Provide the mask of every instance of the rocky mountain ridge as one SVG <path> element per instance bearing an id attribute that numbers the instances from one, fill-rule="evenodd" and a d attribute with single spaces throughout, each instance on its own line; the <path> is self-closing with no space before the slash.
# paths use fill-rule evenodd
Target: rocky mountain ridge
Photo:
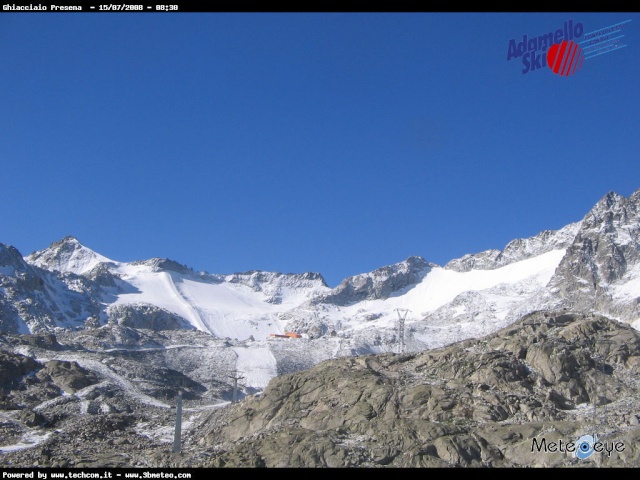
<path id="1" fill-rule="evenodd" d="M 581 222 L 576 222 L 568 225 L 559 230 L 545 230 L 534 236 L 526 239 L 516 239 L 511 241 L 501 250 L 494 249 L 474 254 L 468 254 L 458 259 L 452 260 L 445 264 L 444 268 L 462 272 L 473 270 L 488 270 L 497 268 L 554 250 L 565 249 L 573 242 L 577 232 L 580 228 Z"/>
<path id="2" fill-rule="evenodd" d="M 72 236 L 25 257 L 12 246 L 0 245 L 0 330 L 9 333 L 47 333 L 117 325 L 160 332 L 179 329 L 198 330 L 225 340 L 258 341 L 267 365 L 259 383 L 245 387 L 262 388 L 268 376 L 294 368 L 287 359 L 285 367 L 278 364 L 280 356 L 270 336 L 292 330 L 310 340 L 325 339 L 305 346 L 306 359 L 298 355 L 301 369 L 321 360 L 343 356 L 396 351 L 399 347 L 398 317 L 401 311 L 406 313 L 404 347 L 409 351 L 420 351 L 491 333 L 536 310 L 569 308 L 577 312 L 598 312 L 633 325 L 640 317 L 640 231 L 639 190 L 628 198 L 612 193 L 605 195 L 581 220 L 556 231 L 546 230 L 531 238 L 513 240 L 502 249 L 471 254 L 452 261 L 441 267 L 417 256 L 370 272 L 347 278 L 337 288 L 329 288 L 319 273 L 288 274 L 257 271 L 229 274 L 200 273 L 171 259 L 159 258 L 125 263 L 113 261 L 88 249 Z"/>
<path id="3" fill-rule="evenodd" d="M 127 263 L 116 262 L 91 251 L 71 236 L 25 258 L 15 247 L 0 245 L 0 444 L 3 466 L 269 467 L 628 466 L 638 461 L 638 385 L 640 278 L 640 189 L 628 198 L 612 193 L 604 196 L 582 220 L 561 229 L 510 242 L 503 250 L 468 255 L 441 267 L 418 257 L 349 278 L 331 290 L 319 273 L 288 274 L 255 271 L 232 274 L 197 272 L 172 260 L 159 258 Z M 623 443 L 626 449 L 611 456 L 593 454 L 588 461 L 572 455 L 535 451 L 532 442 L 570 441 L 595 432 L 601 440 Z M 184 450 L 178 455 L 170 455 L 177 392 L 184 394 Z M 407 314 L 402 345 L 397 322 L 402 311 Z M 287 331 L 299 332 L 300 338 L 270 336 Z"/>
<path id="4" fill-rule="evenodd" d="M 418 316 L 419 320 L 441 316 L 438 312 L 439 307 L 449 312 L 452 308 L 483 316 L 487 311 L 501 309 L 490 300 L 497 294 L 504 298 L 518 296 L 527 302 L 518 301 L 507 311 L 490 315 L 486 319 L 502 317 L 511 319 L 526 312 L 521 305 L 535 301 L 529 310 L 569 306 L 577 311 L 598 311 L 629 322 L 637 321 L 640 303 L 633 294 L 635 279 L 640 278 L 638 210 L 640 189 L 627 199 L 615 193 L 606 194 L 583 219 L 556 231 L 546 230 L 531 238 L 513 240 L 502 250 L 490 250 L 453 259 L 442 268 L 419 257 L 348 278 L 331 290 L 319 273 L 287 274 L 257 271 L 229 274 L 213 274 L 198 272 L 173 260 L 157 258 L 123 264 L 109 260 L 85 247 L 75 238 L 67 237 L 45 249 L 22 258 L 16 248 L 2 245 L 0 259 L 0 281 L 16 288 L 0 292 L 0 308 L 3 312 L 0 331 L 50 331 L 58 327 L 79 326 L 90 316 L 103 325 L 110 319 L 107 309 L 98 304 L 110 305 L 125 293 L 136 293 L 131 275 L 123 274 L 122 266 L 139 267 L 141 272 L 178 275 L 173 283 L 188 279 L 198 283 L 245 286 L 257 294 L 256 299 L 269 305 L 290 305 L 278 311 L 278 315 L 256 312 L 252 321 L 262 322 L 267 318 L 275 318 L 282 329 L 287 321 L 294 320 L 296 325 L 308 325 L 309 329 L 331 331 L 336 322 L 344 324 L 335 313 L 339 308 L 364 305 L 367 319 L 378 317 L 385 312 L 368 307 L 376 301 L 402 296 L 416 286 L 424 284 L 441 269 L 460 273 L 493 272 L 556 252 L 563 252 L 552 278 L 539 278 L 544 285 L 531 286 L 536 283 L 527 278 L 521 287 L 516 282 L 505 291 L 484 294 L 481 287 L 472 286 L 461 296 L 440 304 Z M 185 315 L 185 307 L 172 309 L 172 313 L 199 329 L 208 328 L 203 323 Z M 131 306 L 154 303 L 142 295 L 138 301 L 129 295 Z M 29 297 L 29 291 L 37 293 L 36 283 L 44 285 L 41 298 Z M 327 310 L 333 310 L 333 321 L 320 321 Z M 293 292 L 298 292 L 294 303 L 287 303 Z M 54 297 L 71 297 L 68 304 Z M 484 309 L 472 308 L 479 301 Z M 36 303 L 40 306 L 34 312 L 31 305 Z"/>

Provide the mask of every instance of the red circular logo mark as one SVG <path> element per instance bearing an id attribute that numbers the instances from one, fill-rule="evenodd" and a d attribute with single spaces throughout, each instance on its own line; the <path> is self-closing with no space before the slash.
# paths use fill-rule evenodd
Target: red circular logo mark
<path id="1" fill-rule="evenodd" d="M 549 49 L 547 53 L 547 64 L 554 73 L 563 76 L 567 76 L 572 75 L 581 69 L 584 59 L 584 55 L 578 44 L 572 41 L 564 41 L 560 43 L 553 44 Z"/>

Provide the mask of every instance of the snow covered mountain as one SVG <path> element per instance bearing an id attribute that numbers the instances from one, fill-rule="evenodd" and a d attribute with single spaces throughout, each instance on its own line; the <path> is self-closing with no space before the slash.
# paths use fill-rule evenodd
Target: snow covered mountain
<path id="1" fill-rule="evenodd" d="M 563 257 L 545 293 L 546 302 L 581 311 L 593 310 L 625 322 L 637 322 L 640 317 L 640 190 L 627 198 L 612 192 L 603 197 L 585 217 L 572 243 L 567 250 L 567 254 Z"/>
<path id="2" fill-rule="evenodd" d="M 575 311 L 603 313 L 636 326 L 640 314 L 640 189 L 627 199 L 612 192 L 603 197 L 583 219 L 556 231 L 548 230 L 530 238 L 512 240 L 505 248 L 466 255 L 439 267 L 419 256 L 346 279 L 334 289 L 329 288 L 319 273 L 288 274 L 256 271 L 230 274 L 199 273 L 172 260 L 158 258 L 126 263 L 111 260 L 82 245 L 76 238 L 67 237 L 23 258 L 16 248 L 0 244 L 0 331 L 11 333 L 56 332 L 115 326 L 159 332 L 171 330 L 197 331 L 235 342 L 236 370 L 257 382 L 251 386 L 261 388 L 269 378 L 283 372 L 305 368 L 324 359 L 355 354 L 388 352 L 398 348 L 398 318 L 405 319 L 404 341 L 407 350 L 417 351 L 491 333 L 536 310 L 570 308 Z M 300 339 L 273 337 L 289 331 L 302 335 Z M 260 367 L 260 376 L 251 370 Z"/>
<path id="3" fill-rule="evenodd" d="M 18 465 L 47 464 L 51 451 L 59 451 L 55 464 L 64 467 L 71 456 L 75 466 L 102 466 L 127 461 L 109 454 L 110 446 L 76 455 L 84 443 L 92 445 L 106 432 L 120 431 L 117 448 L 131 444 L 130 452 L 141 452 L 139 464 L 148 466 L 148 451 L 165 458 L 173 420 L 171 409 L 178 391 L 186 401 L 184 428 L 196 432 L 206 411 L 219 409 L 238 399 L 260 393 L 268 398 L 273 378 L 314 368 L 326 360 L 403 350 L 410 353 L 450 347 L 461 354 L 458 367 L 466 369 L 468 355 L 492 355 L 481 338 L 470 351 L 459 344 L 502 331 L 507 337 L 514 332 L 502 327 L 522 324 L 523 333 L 542 328 L 570 343 L 576 331 L 585 336 L 586 348 L 595 348 L 596 329 L 615 330 L 611 325 L 640 326 L 640 189 L 628 198 L 609 192 L 582 219 L 556 231 L 548 230 L 530 238 L 512 240 L 504 248 L 466 255 L 441 267 L 418 256 L 346 279 L 332 290 L 318 273 L 287 274 L 257 271 L 229 274 L 201 273 L 170 259 L 158 258 L 125 263 L 105 258 L 69 236 L 25 257 L 15 247 L 0 244 L 0 417 L 0 451 Z M 570 320 L 576 325 L 562 334 L 544 322 L 550 318 Z M 526 408 L 548 409 L 549 384 L 539 384 L 541 398 Z M 637 421 L 635 400 L 620 411 L 620 421 Z M 624 348 L 599 352 L 624 363 Z M 532 348 L 531 365 L 542 358 L 551 359 L 542 348 Z M 594 405 L 610 401 L 596 393 L 586 399 Z M 587 354 L 579 363 L 600 371 Z M 622 345 L 636 340 L 627 333 L 616 339 Z M 392 354 L 389 361 L 400 368 L 405 364 Z M 574 369 L 562 356 L 558 364 Z M 373 384 L 386 388 L 375 376 Z M 408 367 L 414 376 L 418 367 Z M 249 409 L 241 417 L 254 415 Z"/>
<path id="4" fill-rule="evenodd" d="M 102 307 L 101 302 L 102 290 L 98 284 L 89 278 L 77 274 L 50 271 L 28 263 L 22 257 L 19 251 L 13 247 L 0 244 L 0 331 L 11 333 L 28 333 L 41 330 L 52 331 L 63 325 L 72 328 L 81 327 L 86 319 L 100 315 Z"/>
<path id="5" fill-rule="evenodd" d="M 123 315 L 137 311 L 135 327 L 156 329 L 177 328 L 193 328 L 220 337 L 238 338 L 244 340 L 250 337 L 265 339 L 270 333 L 283 334 L 283 323 L 278 316 L 306 301 L 330 290 L 321 276 L 315 273 L 287 274 L 255 271 L 226 275 L 197 272 L 172 260 L 159 258 L 124 263 L 111 260 L 85 247 L 75 237 L 67 237 L 43 250 L 35 252 L 24 259 L 29 265 L 63 279 L 82 279 L 94 287 L 94 292 L 104 307 L 97 317 L 90 320 L 98 325 L 110 322 L 123 323 Z M 168 319 L 160 326 L 153 320 L 160 312 Z M 59 327 L 64 328 L 72 326 L 62 318 Z"/>
<path id="6" fill-rule="evenodd" d="M 74 273 L 80 275 L 84 274 L 90 271 L 100 263 L 115 263 L 105 257 L 96 253 L 80 244 L 78 240 L 70 235 L 61 240 L 50 245 L 47 249 L 35 252 L 27 257 L 26 261 L 31 264 L 50 271 L 56 271 Z"/>

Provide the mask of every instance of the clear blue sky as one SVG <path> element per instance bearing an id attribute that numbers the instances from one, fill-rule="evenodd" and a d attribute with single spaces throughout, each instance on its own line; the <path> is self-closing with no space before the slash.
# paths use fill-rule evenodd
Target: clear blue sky
<path id="1" fill-rule="evenodd" d="M 0 243 L 13 245 L 26 255 L 70 234 L 90 248 L 119 262 L 166 256 L 202 272 L 229 273 L 254 269 L 285 272 L 319 271 L 333 287 L 344 278 L 419 255 L 439 265 L 465 254 L 504 246 L 507 242 L 578 221 L 609 190 L 628 196 L 640 187 L 640 14 L 636 13 L 113 13 L 0 13 Z M 624 39 L 628 47 L 586 60 L 578 73 L 564 78 L 545 68 L 522 75 L 522 58 L 507 60 L 509 41 L 556 31 L 568 20 L 583 24 L 585 33 L 630 19 Z"/>

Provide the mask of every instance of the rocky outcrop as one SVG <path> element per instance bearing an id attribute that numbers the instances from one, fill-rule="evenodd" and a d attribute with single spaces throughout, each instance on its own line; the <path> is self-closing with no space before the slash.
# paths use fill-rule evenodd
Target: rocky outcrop
<path id="1" fill-rule="evenodd" d="M 83 275 L 97 284 L 103 287 L 117 289 L 122 287 L 122 281 L 120 277 L 111 270 L 108 264 L 101 262 L 94 266 L 91 270 L 87 271 Z"/>
<path id="2" fill-rule="evenodd" d="M 159 258 L 155 257 L 147 260 L 130 262 L 131 265 L 144 265 L 152 267 L 152 271 L 159 272 L 165 271 L 166 272 L 174 272 L 186 275 L 196 275 L 196 272 L 191 268 L 187 266 L 170 259 L 164 258 Z"/>
<path id="3" fill-rule="evenodd" d="M 99 382 L 99 378 L 93 373 L 88 371 L 79 365 L 74 361 L 52 360 L 45 363 L 43 369 L 38 372 L 37 376 L 42 379 L 50 379 L 56 385 L 67 393 L 74 393 L 79 390 L 88 386 Z"/>
<path id="4" fill-rule="evenodd" d="M 275 378 L 261 396 L 250 398 L 241 404 L 213 414 L 202 430 L 202 445 L 214 453 L 209 466 L 250 467 L 300 467 L 389 466 L 393 467 L 478 466 L 510 467 L 514 466 L 577 465 L 584 460 L 558 453 L 532 452 L 533 438 L 538 442 L 561 438 L 568 442 L 596 429 L 602 438 L 627 441 L 625 455 L 593 457 L 603 465 L 631 465 L 639 455 L 638 448 L 630 441 L 640 433 L 635 406 L 639 398 L 640 334 L 629 327 L 601 316 L 541 312 L 529 315 L 510 327 L 489 336 L 413 355 L 372 355 L 326 361 L 307 371 Z M 593 419 L 593 407 L 607 410 Z"/>
<path id="5" fill-rule="evenodd" d="M 109 321 L 125 327 L 136 329 L 145 329 L 157 331 L 164 330 L 176 330 L 181 329 L 188 330 L 195 329 L 188 321 L 164 309 L 148 304 L 121 304 L 112 306 L 108 310 L 108 315 Z"/>
<path id="6" fill-rule="evenodd" d="M 82 326 L 88 316 L 99 316 L 102 307 L 101 298 L 104 292 L 100 286 L 84 276 L 73 273 L 47 270 L 26 262 L 15 248 L 0 244 L 0 332 L 11 333 L 40 333 L 51 332 L 62 325 L 71 326 Z"/>
<path id="7" fill-rule="evenodd" d="M 27 356 L 10 352 L 2 351 L 0 354 L 0 384 L 4 390 L 10 389 L 11 386 L 21 379 L 23 376 L 42 367 L 37 361 Z"/>
<path id="8" fill-rule="evenodd" d="M 547 300 L 549 304 L 562 305 L 573 310 L 584 311 L 595 310 L 612 316 L 629 320 L 640 318 L 640 297 L 634 285 L 640 268 L 640 189 L 628 198 L 612 192 L 604 196 L 584 218 L 574 240 L 567 250 L 548 286 Z"/>
<path id="9" fill-rule="evenodd" d="M 572 242 L 580 226 L 580 221 L 568 225 L 559 230 L 544 230 L 537 235 L 526 239 L 515 239 L 508 243 L 503 250 L 493 249 L 478 253 L 465 255 L 461 258 L 452 260 L 446 264 L 444 268 L 460 272 L 465 272 L 473 270 L 489 270 L 501 267 L 546 253 L 553 250 L 566 249 Z"/>
<path id="10" fill-rule="evenodd" d="M 27 334 L 15 336 L 11 338 L 12 343 L 16 344 L 29 346 L 49 350 L 61 350 L 64 348 L 58 341 L 56 335 L 49 333 L 44 333 L 42 334 Z"/>
<path id="11" fill-rule="evenodd" d="M 225 276 L 224 281 L 231 283 L 235 283 L 245 285 L 257 292 L 262 292 L 266 297 L 265 301 L 272 304 L 281 304 L 283 299 L 283 290 L 297 290 L 310 299 L 329 290 L 323 277 L 319 273 L 309 272 L 300 274 L 286 273 L 288 274 L 270 272 L 252 271 L 243 273 L 236 273 Z"/>
<path id="12" fill-rule="evenodd" d="M 39 402 L 54 398 L 59 395 L 61 386 L 68 380 L 72 380 L 70 376 L 65 377 L 52 364 L 51 369 L 44 368 L 42 363 L 29 356 L 7 351 L 0 351 L 0 410 L 18 410 L 26 414 L 29 410 L 23 411 L 28 406 L 32 406 L 35 399 Z M 27 415 L 27 421 L 39 421 L 40 417 L 35 416 L 29 420 Z M 48 374 L 54 372 L 55 380 Z M 55 384 L 57 379 L 60 384 Z"/>
<path id="13" fill-rule="evenodd" d="M 421 257 L 413 256 L 402 262 L 377 269 L 372 272 L 349 277 L 327 294 L 313 300 L 312 303 L 328 303 L 340 306 L 348 305 L 365 300 L 384 299 L 406 287 L 413 285 L 421 281 L 430 270 L 433 265 Z"/>

